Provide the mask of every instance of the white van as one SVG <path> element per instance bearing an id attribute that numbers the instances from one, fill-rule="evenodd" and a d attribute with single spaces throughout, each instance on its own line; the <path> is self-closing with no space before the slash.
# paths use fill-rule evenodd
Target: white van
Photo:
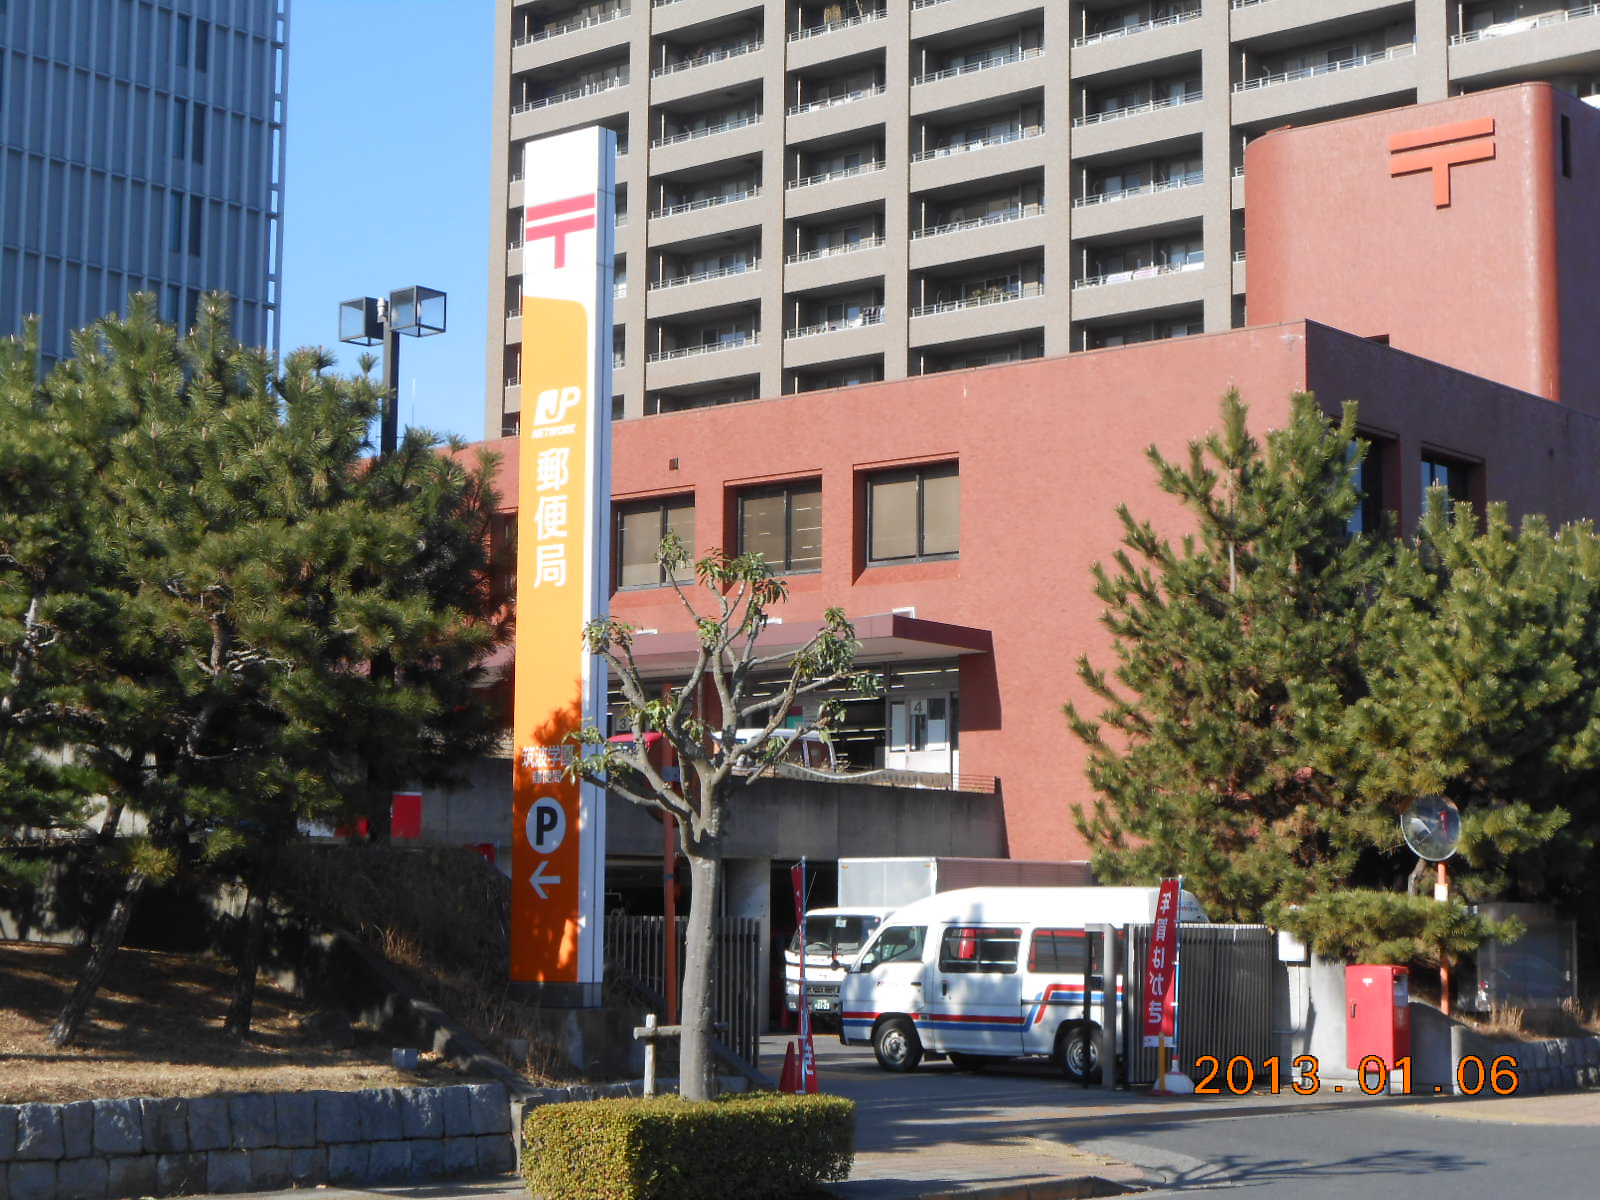
<path id="1" fill-rule="evenodd" d="M 914 1071 L 925 1052 L 946 1055 L 959 1070 L 975 1070 L 994 1060 L 1032 1055 L 1052 1057 L 1071 1080 L 1082 1081 L 1098 1075 L 1098 1012 L 1104 998 L 1100 976 L 1085 977 L 1091 954 L 1086 926 L 1143 924 L 1153 921 L 1159 889 L 1154 887 L 968 888 L 937 894 L 900 909 L 886 919 L 849 968 L 841 988 L 841 1040 L 850 1045 L 871 1045 L 881 1067 L 893 1071 Z M 1180 921 L 1207 922 L 1198 900 L 1185 890 L 1180 897 Z"/>

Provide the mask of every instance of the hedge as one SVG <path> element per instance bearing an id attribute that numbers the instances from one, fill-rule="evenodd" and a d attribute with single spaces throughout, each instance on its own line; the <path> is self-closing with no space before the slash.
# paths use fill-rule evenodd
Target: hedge
<path id="1" fill-rule="evenodd" d="M 750 1093 L 697 1103 L 670 1096 L 641 1099 L 613 1099 L 540 1106 L 525 1121 L 521 1174 L 535 1200 L 724 1200 L 728 1197 L 773 1198 L 814 1195 L 819 1183 L 847 1179 L 854 1156 L 854 1102 L 835 1096 Z"/>

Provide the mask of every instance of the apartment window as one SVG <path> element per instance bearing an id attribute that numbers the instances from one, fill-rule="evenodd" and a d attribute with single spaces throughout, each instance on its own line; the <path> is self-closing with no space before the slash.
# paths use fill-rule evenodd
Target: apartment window
<path id="1" fill-rule="evenodd" d="M 208 112 L 206 106 L 196 103 L 193 109 L 193 123 L 190 146 L 190 160 L 197 164 L 203 164 L 205 159 Z"/>
<path id="2" fill-rule="evenodd" d="M 176 18 L 176 65 L 180 67 L 188 67 L 190 60 L 191 19 L 188 15 L 179 14 Z"/>
<path id="3" fill-rule="evenodd" d="M 799 392 L 854 386 L 881 381 L 883 377 L 883 369 L 880 361 L 874 360 L 828 370 L 796 373 L 794 377 L 794 391 Z"/>
<path id="4" fill-rule="evenodd" d="M 171 133 L 173 158 L 183 158 L 187 155 L 188 104 L 186 100 L 175 98 L 172 102 L 172 126 Z"/>
<path id="5" fill-rule="evenodd" d="M 197 71 L 202 72 L 207 71 L 209 62 L 209 44 L 210 22 L 203 20 L 196 20 L 194 31 L 194 64 Z"/>
<path id="6" fill-rule="evenodd" d="M 868 560 L 875 563 L 951 557 L 959 552 L 959 476 L 956 462 L 877 473 L 868 479 Z"/>
<path id="7" fill-rule="evenodd" d="M 669 531 L 676 534 L 693 554 L 695 534 L 695 510 L 692 496 L 678 496 L 638 504 L 620 505 L 616 507 L 616 576 L 618 589 L 662 586 L 666 581 L 666 572 L 656 558 L 662 540 Z"/>
<path id="8" fill-rule="evenodd" d="M 821 567 L 821 481 L 813 481 L 753 488 L 740 492 L 738 519 L 740 553 L 760 553 L 776 574 L 818 571 Z"/>
<path id="9" fill-rule="evenodd" d="M 185 196 L 180 192 L 170 192 L 169 197 L 168 226 L 168 250 L 174 252 L 182 252 L 184 245 L 183 239 Z M 173 321 L 177 320 L 177 313 L 173 314 Z"/>
<path id="10" fill-rule="evenodd" d="M 947 973 L 993 973 L 1012 974 L 1016 973 L 1021 934 L 1020 928 L 990 928 L 953 926 L 946 929 L 941 939 L 939 969 Z"/>
<path id="11" fill-rule="evenodd" d="M 1442 487 L 1449 502 L 1466 502 L 1469 498 L 1469 477 L 1471 468 L 1463 464 L 1424 455 L 1421 461 L 1421 496 L 1419 512 L 1424 515 L 1428 512 L 1432 496 L 1429 490 L 1435 487 Z"/>
<path id="12" fill-rule="evenodd" d="M 197 194 L 189 197 L 188 244 L 188 254 L 198 256 L 203 252 L 203 230 L 205 199 Z"/>

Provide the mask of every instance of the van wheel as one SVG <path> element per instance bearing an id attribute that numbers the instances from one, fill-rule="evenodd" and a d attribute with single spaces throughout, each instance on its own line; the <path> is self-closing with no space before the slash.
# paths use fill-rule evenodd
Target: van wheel
<path id="1" fill-rule="evenodd" d="M 957 1071 L 966 1072 L 977 1072 L 983 1070 L 991 1061 L 990 1057 L 962 1052 L 952 1051 L 947 1054 L 950 1061 Z"/>
<path id="2" fill-rule="evenodd" d="M 1070 1081 L 1081 1084 L 1098 1082 L 1101 1074 L 1098 1058 L 1100 1027 L 1091 1023 L 1075 1023 L 1063 1026 L 1057 1036 L 1054 1058 L 1058 1066 Z"/>
<path id="3" fill-rule="evenodd" d="M 911 1022 L 903 1017 L 892 1017 L 881 1022 L 874 1031 L 872 1044 L 877 1061 L 883 1069 L 900 1073 L 912 1072 L 920 1063 L 923 1053 L 919 1038 Z"/>

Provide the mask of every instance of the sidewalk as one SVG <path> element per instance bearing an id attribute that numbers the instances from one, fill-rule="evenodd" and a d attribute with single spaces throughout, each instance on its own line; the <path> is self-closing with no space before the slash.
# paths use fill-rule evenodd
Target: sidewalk
<path id="1" fill-rule="evenodd" d="M 824 1091 L 851 1096 L 857 1103 L 857 1150 L 850 1180 L 827 1188 L 843 1200 L 1056 1200 L 1121 1194 L 1160 1184 L 1163 1178 L 1134 1165 L 1098 1156 L 1074 1145 L 1131 1123 L 1138 1127 L 1271 1113 L 1280 1115 L 1349 1106 L 1406 1108 L 1461 1119 L 1600 1126 L 1600 1095 L 1592 1091 L 1489 1100 L 1326 1092 L 1314 1097 L 1260 1093 L 1246 1095 L 1154 1097 L 1142 1093 L 1061 1086 L 1056 1078 L 943 1076 L 941 1080 L 886 1075 L 857 1054 L 818 1043 Z M 318 1200 L 458 1200 L 531 1200 L 515 1174 L 487 1178 L 387 1185 L 360 1189 L 318 1187 Z M 305 1193 L 274 1193 L 275 1200 L 299 1200 Z M 1008 1099 L 1013 1089 L 1029 1103 L 1017 1104 Z"/>

